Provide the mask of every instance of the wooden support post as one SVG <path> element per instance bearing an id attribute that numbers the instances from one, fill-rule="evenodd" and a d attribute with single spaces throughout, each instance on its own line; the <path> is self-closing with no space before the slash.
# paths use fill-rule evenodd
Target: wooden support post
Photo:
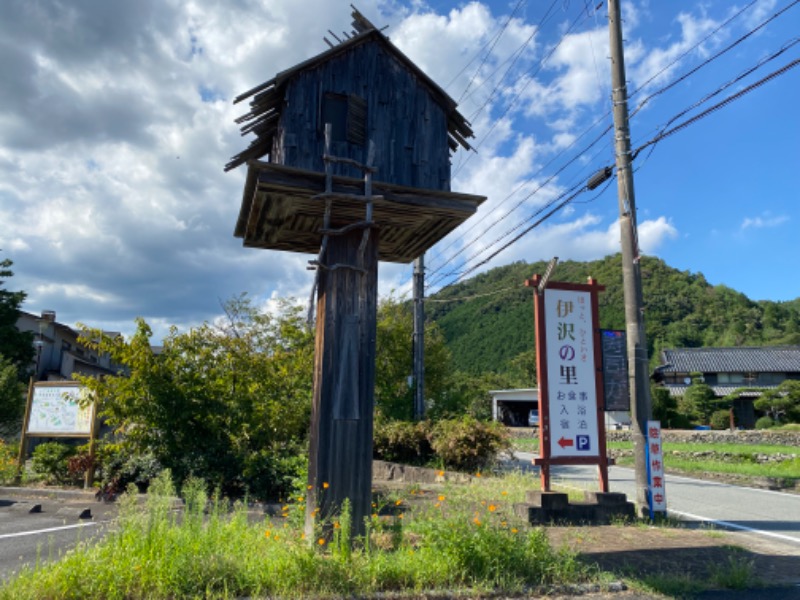
<path id="1" fill-rule="evenodd" d="M 21 483 L 25 462 L 27 458 L 27 453 L 28 439 L 27 432 L 29 424 L 34 390 L 35 385 L 33 377 L 30 376 L 27 396 L 26 405 L 20 438 L 20 442 L 15 480 L 17 486 Z"/>
<path id="2" fill-rule="evenodd" d="M 378 230 L 371 231 L 363 252 L 363 262 L 359 264 L 359 248 L 364 238 L 360 229 L 356 228 L 343 235 L 331 237 L 328 242 L 325 265 L 319 268 L 313 401 L 311 419 L 308 485 L 305 528 L 307 539 L 314 540 L 315 525 L 322 522 L 324 534 L 331 535 L 324 525 L 338 514 L 346 498 L 351 504 L 353 536 L 364 534 L 364 518 L 371 514 L 372 451 L 376 327 Z"/>

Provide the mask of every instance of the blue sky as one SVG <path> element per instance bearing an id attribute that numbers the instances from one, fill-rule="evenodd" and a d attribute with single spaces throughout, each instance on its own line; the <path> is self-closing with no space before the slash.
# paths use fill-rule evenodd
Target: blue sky
<path id="1" fill-rule="evenodd" d="M 160 336 L 172 324 L 185 328 L 219 316 L 220 302 L 244 291 L 264 303 L 288 296 L 306 299 L 311 283 L 305 256 L 245 249 L 232 234 L 241 198 L 244 169 L 223 174 L 224 163 L 246 145 L 233 121 L 244 109 L 231 103 L 236 95 L 327 48 L 321 37 L 350 29 L 349 0 L 248 0 L 215 2 L 89 1 L 73 4 L 11 0 L 0 5 L 0 250 L 16 264 L 10 287 L 28 292 L 27 311 L 55 310 L 61 323 L 79 322 L 129 333 L 137 316 L 145 317 Z M 475 126 L 477 153 L 453 156 L 453 189 L 489 197 L 478 216 L 428 252 L 431 291 L 458 279 L 498 247 L 490 243 L 613 160 L 612 133 L 600 134 L 611 122 L 606 5 L 577 0 L 477 2 L 367 0 L 356 6 L 448 92 Z M 635 182 L 641 251 L 758 299 L 787 300 L 799 297 L 797 237 L 800 154 L 799 68 L 791 69 L 637 156 Z M 661 2 L 636 0 L 623 3 L 626 60 L 632 111 L 651 96 L 630 122 L 634 148 L 666 128 L 674 117 L 724 85 L 728 87 L 671 124 L 678 124 L 800 58 L 800 6 L 792 0 Z M 474 272 L 519 260 L 600 258 L 619 250 L 616 183 L 603 192 L 586 193 Z M 408 293 L 411 266 L 380 264 L 381 294 Z M 712 57 L 784 9 L 783 13 L 716 59 Z M 783 53 L 746 76 L 742 74 L 783 49 Z M 599 135 L 600 141 L 585 153 L 580 151 Z"/>

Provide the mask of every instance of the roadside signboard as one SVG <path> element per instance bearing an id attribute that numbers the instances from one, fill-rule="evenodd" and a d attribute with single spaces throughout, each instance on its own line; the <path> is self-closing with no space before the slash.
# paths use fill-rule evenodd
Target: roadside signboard
<path id="1" fill-rule="evenodd" d="M 541 467 L 542 490 L 550 492 L 550 465 L 595 464 L 599 467 L 600 491 L 608 492 L 608 460 L 606 456 L 605 429 L 603 425 L 603 382 L 601 348 L 598 324 L 598 293 L 605 289 L 590 277 L 588 285 L 559 282 L 544 282 L 537 274 L 525 284 L 534 289 L 536 336 L 537 376 L 539 387 L 539 423 L 540 453 L 533 463 Z"/>
<path id="2" fill-rule="evenodd" d="M 648 497 L 651 520 L 656 512 L 667 512 L 666 499 L 662 441 L 660 421 L 647 421 L 647 447 Z"/>
<path id="3" fill-rule="evenodd" d="M 591 311 L 591 296 L 589 292 L 546 288 L 544 294 L 546 339 L 548 352 L 547 360 L 550 439 L 550 457 L 595 457 L 599 455 L 598 399 L 596 393 L 596 377 L 593 327 Z"/>
<path id="4" fill-rule="evenodd" d="M 70 381 L 48 382 L 35 382 L 31 379 L 29 386 L 26 408 L 20 439 L 20 445 L 17 464 L 17 481 L 19 481 L 28 452 L 28 441 L 30 437 L 89 437 L 89 450 L 90 464 L 94 463 L 96 436 L 95 402 L 89 395 L 89 390 L 78 382 Z M 90 488 L 94 477 L 94 467 L 90 466 L 85 473 L 85 488 Z"/>
<path id="5" fill-rule="evenodd" d="M 73 436 L 78 437 L 89 436 L 91 432 L 93 410 L 91 401 L 86 397 L 87 391 L 84 387 L 75 382 L 55 382 L 51 383 L 38 383 L 34 385 L 31 402 L 30 415 L 26 432 L 28 435 L 43 436 Z"/>
<path id="6" fill-rule="evenodd" d="M 609 330 L 601 330 L 603 378 L 604 382 L 604 411 L 630 411 L 629 379 L 627 361 L 626 336 L 625 331 Z"/>

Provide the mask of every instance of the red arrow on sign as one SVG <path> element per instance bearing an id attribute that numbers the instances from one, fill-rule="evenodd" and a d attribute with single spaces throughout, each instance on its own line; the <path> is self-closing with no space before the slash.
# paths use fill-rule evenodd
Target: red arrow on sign
<path id="1" fill-rule="evenodd" d="M 571 439 L 567 439 L 562 436 L 558 441 L 557 443 L 563 448 L 574 445 L 574 441 Z"/>

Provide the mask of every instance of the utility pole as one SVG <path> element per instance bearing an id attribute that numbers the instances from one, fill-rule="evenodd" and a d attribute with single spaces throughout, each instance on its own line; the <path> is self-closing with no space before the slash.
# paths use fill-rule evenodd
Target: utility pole
<path id="1" fill-rule="evenodd" d="M 629 387 L 631 394 L 631 404 L 635 459 L 636 502 L 640 515 L 648 515 L 646 447 L 646 424 L 652 415 L 649 382 L 649 366 L 645 333 L 635 202 L 631 155 L 622 31 L 619 0 L 608 0 L 613 110 L 621 237 L 621 245 L 626 326 Z"/>
<path id="2" fill-rule="evenodd" d="M 414 391 L 413 418 L 417 421 L 424 419 L 425 415 L 424 390 L 424 322 L 425 318 L 424 307 L 424 254 L 414 260 L 413 283 L 414 317 L 413 350 Z"/>

